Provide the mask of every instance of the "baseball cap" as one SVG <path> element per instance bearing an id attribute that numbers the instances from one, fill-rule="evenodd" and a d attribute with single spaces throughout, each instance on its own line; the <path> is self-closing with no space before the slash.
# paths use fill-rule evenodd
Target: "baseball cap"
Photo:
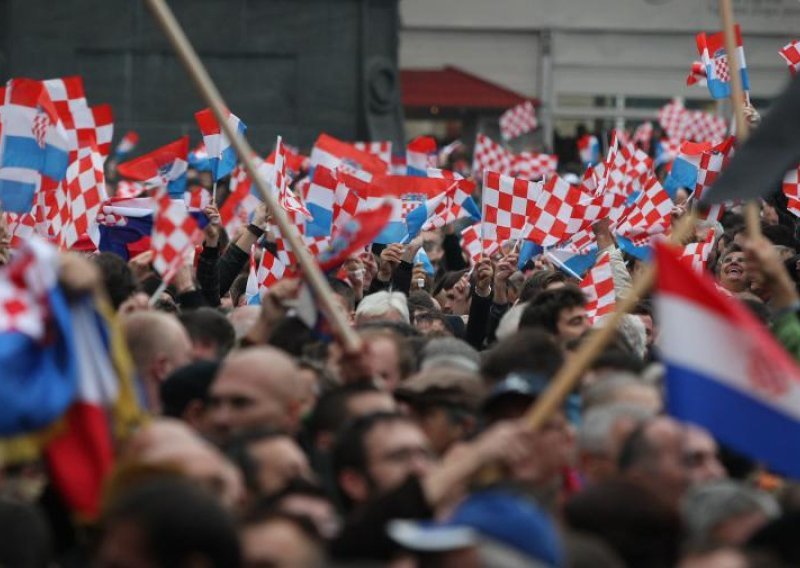
<path id="1" fill-rule="evenodd" d="M 397 399 L 412 403 L 447 404 L 462 407 L 476 412 L 484 395 L 483 383 L 477 374 L 454 368 L 434 368 L 419 372 L 401 383 L 396 389 L 394 394 Z"/>
<path id="2" fill-rule="evenodd" d="M 548 377 L 542 374 L 537 373 L 517 372 L 512 372 L 501 381 L 495 384 L 485 399 L 483 405 L 483 412 L 490 412 L 492 407 L 496 405 L 502 400 L 512 397 L 524 397 L 529 398 L 531 402 L 544 392 L 550 381 Z"/>
<path id="3" fill-rule="evenodd" d="M 561 545 L 554 524 L 550 518 L 529 500 L 503 489 L 491 489 L 473 493 L 456 509 L 449 520 L 442 522 L 424 522 L 401 520 L 390 521 L 387 534 L 396 542 L 407 549 L 420 552 L 445 552 L 476 545 L 484 541 L 492 541 L 512 549 L 533 560 L 545 563 L 550 566 L 560 566 L 564 563 Z"/>

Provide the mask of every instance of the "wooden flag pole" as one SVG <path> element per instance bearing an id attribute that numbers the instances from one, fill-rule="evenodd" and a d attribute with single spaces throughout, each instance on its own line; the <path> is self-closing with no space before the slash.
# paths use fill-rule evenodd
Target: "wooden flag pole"
<path id="1" fill-rule="evenodd" d="M 278 227 L 291 246 L 301 268 L 335 334 L 342 343 L 346 352 L 355 353 L 361 349 L 362 341 L 348 323 L 344 314 L 335 300 L 332 291 L 320 269 L 299 236 L 296 229 L 290 222 L 285 212 L 273 196 L 266 183 L 258 173 L 256 168 L 255 153 L 246 138 L 238 133 L 229 123 L 225 115 L 226 106 L 222 97 L 165 0 L 145 0 L 163 31 L 170 41 L 196 87 L 213 112 L 220 126 L 236 151 L 254 185 L 267 205 Z"/>
<path id="2" fill-rule="evenodd" d="M 632 310 L 643 296 L 651 289 L 655 280 L 656 268 L 652 262 L 636 280 L 625 298 L 619 303 L 611 316 L 604 321 L 603 327 L 592 333 L 574 355 L 570 357 L 553 378 L 548 387 L 526 413 L 525 420 L 531 430 L 538 430 L 559 407 L 575 387 L 585 371 L 611 341 L 622 318 Z M 681 243 L 688 234 L 693 230 L 697 215 L 690 210 L 678 223 L 670 238 L 672 243 Z"/>
<path id="3" fill-rule="evenodd" d="M 737 46 L 733 11 L 731 0 L 719 0 L 719 8 L 723 29 L 728 64 L 731 75 L 731 101 L 733 106 L 736 129 L 737 142 L 744 143 L 749 136 L 749 126 L 745 110 L 745 95 L 742 81 L 740 63 L 737 52 Z M 758 238 L 761 233 L 758 202 L 752 201 L 745 204 L 745 221 L 749 238 Z"/>

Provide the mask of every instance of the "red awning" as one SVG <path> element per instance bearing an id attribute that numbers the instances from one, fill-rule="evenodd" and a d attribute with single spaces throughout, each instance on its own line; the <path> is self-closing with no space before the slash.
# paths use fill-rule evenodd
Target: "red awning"
<path id="1" fill-rule="evenodd" d="M 513 91 L 451 66 L 442 69 L 428 70 L 420 70 L 408 69 L 400 71 L 402 102 L 405 107 L 427 107 L 436 106 L 444 108 L 462 107 L 460 108 L 505 109 L 524 102 L 527 98 Z M 532 99 L 537 106 L 539 101 Z"/>

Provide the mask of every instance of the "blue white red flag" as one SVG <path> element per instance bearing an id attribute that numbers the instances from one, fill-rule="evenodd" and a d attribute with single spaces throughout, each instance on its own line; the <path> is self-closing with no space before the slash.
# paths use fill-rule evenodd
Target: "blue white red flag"
<path id="1" fill-rule="evenodd" d="M 724 33 L 720 32 L 709 34 L 702 32 L 696 35 L 697 48 L 706 70 L 706 78 L 710 94 L 714 99 L 729 98 L 731 93 L 731 76 L 733 68 L 729 61 L 725 46 Z M 735 25 L 736 53 L 740 67 L 743 90 L 746 92 L 750 90 L 748 74 L 739 24 Z"/>
<path id="2" fill-rule="evenodd" d="M 5 210 L 18 213 L 28 213 L 33 205 L 34 194 L 40 186 L 41 176 L 46 176 L 57 182 L 64 178 L 69 163 L 68 142 L 67 135 L 60 121 L 56 110 L 42 82 L 25 79 L 12 79 L 5 89 L 0 90 L 3 94 L 3 100 L 0 104 L 0 200 Z"/>
<path id="3" fill-rule="evenodd" d="M 596 136 L 590 134 L 586 134 L 576 141 L 581 161 L 585 168 L 597 164 L 600 160 L 600 152 L 601 150 L 599 141 Z"/>
<path id="4" fill-rule="evenodd" d="M 188 154 L 188 167 L 192 168 L 198 171 L 212 172 L 213 175 L 211 162 L 205 143 L 201 141 Z"/>
<path id="5" fill-rule="evenodd" d="M 686 188 L 688 192 L 692 192 L 696 184 L 700 162 L 704 153 L 710 151 L 712 145 L 707 142 L 698 143 L 690 142 L 683 142 L 677 156 L 674 160 L 669 172 L 665 178 L 663 187 L 668 193 L 671 199 L 675 199 L 676 191 L 680 188 Z"/>
<path id="6" fill-rule="evenodd" d="M 230 141 L 224 133 L 213 112 L 209 107 L 195 113 L 195 119 L 201 131 L 210 162 L 210 170 L 216 181 L 230 174 L 236 165 L 237 157 L 234 149 Z M 227 122 L 241 137 L 246 133 L 247 127 L 237 116 L 226 110 Z"/>
<path id="7" fill-rule="evenodd" d="M 406 175 L 422 177 L 426 177 L 428 168 L 437 166 L 438 153 L 436 140 L 428 136 L 422 136 L 410 141 L 406 148 Z"/>
<path id="8" fill-rule="evenodd" d="M 469 217 L 478 222 L 481 218 L 481 212 L 471 196 L 475 184 L 468 180 L 453 180 L 450 187 L 438 195 L 426 200 L 418 207 L 410 211 L 406 217 L 406 222 L 408 234 L 405 241 L 409 241 L 418 235 L 422 230 L 431 230 L 442 227 L 463 217 Z"/>
<path id="9" fill-rule="evenodd" d="M 116 168 L 120 176 L 143 182 L 149 187 L 167 187 L 170 197 L 182 199 L 186 186 L 186 173 L 188 165 L 189 139 L 188 135 L 173 142 L 134 159 L 121 164 Z"/>
<path id="10" fill-rule="evenodd" d="M 138 143 L 139 139 L 138 133 L 134 131 L 128 131 L 122 138 L 117 145 L 114 151 L 115 158 L 118 160 L 122 159 L 132 152 Z"/>
<path id="11" fill-rule="evenodd" d="M 349 257 L 356 252 L 363 249 L 373 242 L 389 221 L 394 209 L 392 203 L 384 202 L 374 209 L 370 209 L 358 214 L 332 234 L 329 248 L 323 251 L 319 256 L 319 263 L 322 271 L 328 271 L 338 267 Z"/>
<path id="12" fill-rule="evenodd" d="M 720 292 L 712 279 L 694 270 L 679 258 L 680 252 L 659 244 L 656 248 L 657 268 L 656 306 L 660 324 L 660 347 L 663 361 L 667 365 L 666 394 L 668 412 L 679 419 L 706 427 L 722 444 L 767 465 L 772 471 L 794 477 L 800 477 L 800 369 L 761 323 L 738 301 Z"/>

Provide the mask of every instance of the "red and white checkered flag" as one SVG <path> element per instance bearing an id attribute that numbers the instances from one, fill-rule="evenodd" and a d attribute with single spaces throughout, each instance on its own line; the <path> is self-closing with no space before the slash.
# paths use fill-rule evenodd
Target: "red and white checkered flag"
<path id="1" fill-rule="evenodd" d="M 514 158 L 514 154 L 489 138 L 489 137 L 483 134 L 478 134 L 476 140 L 473 159 L 473 177 L 477 178 L 482 175 L 485 170 L 496 172 L 502 175 L 509 175 L 511 171 Z"/>
<path id="2" fill-rule="evenodd" d="M 702 111 L 691 111 L 684 108 L 682 104 L 677 101 L 672 101 L 659 110 L 659 122 L 669 138 L 683 141 L 688 140 L 699 142 L 711 141 L 716 143 L 727 135 L 727 125 L 724 119 Z"/>
<path id="3" fill-rule="evenodd" d="M 512 176 L 535 181 L 556 173 L 558 165 L 558 156 L 543 153 L 531 152 L 522 152 L 514 156 L 512 163 Z"/>
<path id="4" fill-rule="evenodd" d="M 708 259 L 713 249 L 715 234 L 710 229 L 704 242 L 691 243 L 685 246 L 681 255 L 682 259 L 687 262 L 696 270 L 702 272 L 706 270 Z"/>
<path id="5" fill-rule="evenodd" d="M 583 220 L 583 210 L 580 206 L 580 200 L 584 197 L 583 190 L 578 186 L 574 186 L 557 176 L 552 176 L 545 181 L 527 220 L 526 226 L 521 233 L 520 238 L 532 241 L 543 247 L 552 246 L 568 238 L 570 229 L 577 232 Z"/>
<path id="6" fill-rule="evenodd" d="M 619 222 L 618 234 L 638 242 L 642 239 L 657 234 L 663 233 L 670 224 L 670 216 L 674 204 L 666 191 L 661 185 L 655 176 L 648 178 L 643 189 L 642 195 L 632 204 L 625 217 L 624 221 Z"/>
<path id="7" fill-rule="evenodd" d="M 481 222 L 465 228 L 461 232 L 461 248 L 470 260 L 473 265 L 480 260 L 482 255 L 490 256 L 499 249 L 500 245 L 497 241 L 485 240 L 481 241 Z"/>
<path id="8" fill-rule="evenodd" d="M 392 159 L 392 141 L 382 141 L 380 142 L 354 142 L 353 145 L 356 149 L 373 155 L 377 157 L 387 165 L 387 173 L 391 167 Z"/>
<path id="9" fill-rule="evenodd" d="M 271 181 L 278 196 L 279 202 L 284 209 L 288 212 L 298 212 L 308 219 L 313 217 L 302 202 L 300 198 L 289 189 L 289 180 L 287 174 L 287 161 L 286 150 L 282 142 L 282 138 L 278 136 L 275 153 L 275 157 L 273 177 Z"/>
<path id="10" fill-rule="evenodd" d="M 646 121 L 635 128 L 632 138 L 633 143 L 642 148 L 645 152 L 649 151 L 651 141 L 654 129 L 652 122 Z"/>
<path id="11" fill-rule="evenodd" d="M 293 274 L 293 272 L 282 262 L 268 251 L 265 248 L 262 252 L 261 261 L 256 272 L 256 276 L 259 292 L 267 290 L 280 280 Z"/>
<path id="12" fill-rule="evenodd" d="M 187 255 L 194 247 L 201 234 L 197 222 L 189 213 L 183 200 L 179 199 L 171 199 L 165 187 L 161 187 L 156 190 L 155 196 L 156 208 L 151 239 L 151 249 L 154 253 L 153 266 L 165 282 L 169 282 L 185 260 Z"/>
<path id="13" fill-rule="evenodd" d="M 800 166 L 799 166 L 788 171 L 783 180 L 782 186 L 783 192 L 788 199 L 787 209 L 796 216 L 800 217 Z"/>
<path id="14" fill-rule="evenodd" d="M 527 101 L 509 109 L 502 114 L 499 121 L 502 136 L 506 141 L 520 136 L 535 129 L 538 125 L 534 107 L 531 101 Z"/>
<path id="15" fill-rule="evenodd" d="M 55 213 L 51 219 L 51 233 L 63 249 L 71 247 L 84 235 L 88 235 L 96 245 L 99 241 L 99 231 L 94 223 L 102 204 L 108 197 L 106 192 L 103 165 L 103 157 L 92 147 L 83 147 L 71 153 L 72 160 L 67 170 L 65 179 L 55 191 L 56 206 Z"/>
<path id="16" fill-rule="evenodd" d="M 535 212 L 537 199 L 542 191 L 542 182 L 535 182 L 513 178 L 490 171 L 485 171 L 483 179 L 482 201 L 483 239 L 489 241 L 501 243 L 512 238 L 518 238 L 527 221 Z"/>
<path id="17" fill-rule="evenodd" d="M 113 114 L 110 105 L 103 104 L 90 107 L 86 99 L 82 79 L 79 75 L 62 78 L 45 80 L 43 83 L 54 105 L 67 134 L 68 149 L 75 152 L 79 147 L 95 146 L 104 160 L 108 156 L 113 136 Z"/>
<path id="18" fill-rule="evenodd" d="M 787 64 L 790 72 L 794 76 L 800 68 L 800 41 L 794 40 L 779 50 L 779 54 Z"/>
<path id="19" fill-rule="evenodd" d="M 595 264 L 587 273 L 579 285 L 586 297 L 586 310 L 588 319 L 593 323 L 600 317 L 612 313 L 616 305 L 616 298 L 609 252 L 601 255 Z"/>
<path id="20" fill-rule="evenodd" d="M 725 167 L 733 154 L 733 149 L 734 137 L 728 137 L 725 141 L 710 150 L 703 153 L 698 168 L 698 173 L 695 188 L 691 198 L 693 202 L 700 200 L 707 189 L 711 187 L 724 167 Z M 720 219 L 724 211 L 724 207 L 721 203 L 710 207 L 708 211 L 702 216 L 706 219 Z"/>

